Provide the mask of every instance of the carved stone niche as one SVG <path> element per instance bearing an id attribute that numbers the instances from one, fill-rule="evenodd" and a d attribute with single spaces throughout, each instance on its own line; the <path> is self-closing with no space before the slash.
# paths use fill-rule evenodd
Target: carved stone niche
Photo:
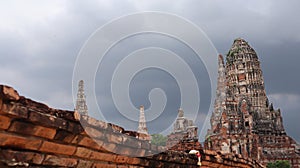
<path id="1" fill-rule="evenodd" d="M 247 90 L 245 86 L 241 86 L 243 87 L 240 87 L 240 92 L 241 94 L 245 94 Z"/>

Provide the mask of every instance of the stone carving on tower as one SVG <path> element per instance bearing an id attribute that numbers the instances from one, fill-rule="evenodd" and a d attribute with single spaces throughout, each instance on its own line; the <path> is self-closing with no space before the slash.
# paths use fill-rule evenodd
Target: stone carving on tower
<path id="1" fill-rule="evenodd" d="M 223 153 L 231 153 L 240 154 L 244 157 L 249 157 L 257 160 L 265 164 L 271 161 L 278 160 L 289 160 L 293 167 L 300 167 L 300 157 L 296 149 L 297 144 L 291 137 L 287 136 L 283 126 L 280 108 L 275 110 L 272 103 L 271 105 L 266 95 L 262 72 L 256 52 L 245 40 L 238 38 L 234 42 L 226 57 L 226 64 L 224 67 L 223 57 L 219 56 L 219 73 L 215 104 L 213 113 L 211 117 L 211 129 L 208 131 L 205 143 L 205 148 L 212 150 L 220 151 Z"/>
<path id="2" fill-rule="evenodd" d="M 86 103 L 86 97 L 84 91 L 84 81 L 82 80 L 80 80 L 78 86 L 77 98 L 76 103 L 75 111 L 76 111 L 80 114 L 84 115 L 88 115 L 88 109 Z"/>

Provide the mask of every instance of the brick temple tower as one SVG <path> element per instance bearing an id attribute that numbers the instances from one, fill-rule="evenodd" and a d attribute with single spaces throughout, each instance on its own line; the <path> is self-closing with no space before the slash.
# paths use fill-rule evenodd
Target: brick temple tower
<path id="1" fill-rule="evenodd" d="M 148 133 L 148 128 L 147 130 L 145 115 L 144 111 L 144 107 L 142 104 L 140 107 L 140 110 L 139 123 L 137 132 L 139 133 L 139 139 L 150 141 L 151 140 L 151 136 Z"/>
<path id="2" fill-rule="evenodd" d="M 208 132 L 205 143 L 205 147 L 212 150 L 220 151 L 223 153 L 233 153 L 242 155 L 244 157 L 250 157 L 266 164 L 271 161 L 278 160 L 289 160 L 293 167 L 300 167 L 300 156 L 297 149 L 297 144 L 291 137 L 287 136 L 283 126 L 280 108 L 275 110 L 266 95 L 262 72 L 256 52 L 245 40 L 238 38 L 234 42 L 227 55 L 226 59 L 225 72 L 223 58 L 219 55 L 219 73 L 214 110 L 211 119 L 211 128 Z"/>
<path id="3" fill-rule="evenodd" d="M 84 91 L 84 81 L 82 80 L 80 80 L 78 86 L 78 90 L 76 104 L 75 111 L 76 111 L 81 114 L 86 115 L 88 115 L 88 109 L 86 103 L 86 97 Z"/>
<path id="4" fill-rule="evenodd" d="M 138 131 L 136 132 L 144 134 L 148 134 L 148 130 L 147 130 L 145 117 L 144 110 L 144 106 L 141 105 L 140 107 L 140 111 L 139 122 Z"/>

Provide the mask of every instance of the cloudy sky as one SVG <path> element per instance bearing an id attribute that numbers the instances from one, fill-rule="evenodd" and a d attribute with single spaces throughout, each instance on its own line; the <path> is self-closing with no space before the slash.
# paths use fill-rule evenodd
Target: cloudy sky
<path id="1" fill-rule="evenodd" d="M 166 12 L 180 16 L 192 22 L 202 29 L 210 39 L 219 53 L 226 54 L 235 38 L 242 37 L 256 50 L 260 59 L 264 77 L 267 94 L 274 107 L 281 109 L 285 126 L 287 133 L 300 142 L 299 126 L 300 112 L 300 81 L 299 76 L 300 68 L 298 64 L 300 60 L 300 31 L 299 10 L 300 2 L 296 0 L 285 1 L 257 0 L 250 2 L 230 0 L 223 2 L 213 0 L 207 1 L 191 1 L 187 0 L 169 1 L 135 1 L 129 0 L 117 1 L 113 0 L 87 1 L 65 1 L 61 0 L 43 1 L 0 1 L 0 8 L 0 83 L 12 86 L 22 95 L 46 103 L 51 107 L 71 110 L 74 108 L 72 100 L 72 75 L 78 53 L 91 34 L 106 23 L 121 16 L 144 11 L 155 11 Z M 153 69 L 148 69 L 136 75 L 130 90 L 132 102 L 136 107 L 142 104 L 149 108 L 149 102 L 145 98 L 152 88 L 160 87 L 165 91 L 170 103 L 165 106 L 169 108 L 161 118 L 175 118 L 180 100 L 173 90 L 179 90 L 175 80 L 166 73 Z M 188 57 L 194 54 L 178 41 L 167 37 L 156 35 L 143 35 L 126 40 L 115 46 L 107 56 L 107 65 L 109 69 L 116 59 L 110 62 L 108 58 L 124 53 L 128 53 L 143 47 L 156 46 L 169 49 L 184 57 Z M 111 70 L 103 71 L 99 68 L 95 78 L 97 86 L 102 86 L 96 88 L 97 97 L 104 108 L 108 110 L 114 111 L 111 101 L 105 99 L 107 93 L 104 82 Z M 205 89 L 208 83 L 202 82 L 201 89 L 201 104 L 197 125 L 203 123 L 209 101 L 203 98 L 210 96 L 210 92 Z M 197 80 L 207 81 L 207 74 L 200 60 Z M 132 129 L 129 124 L 119 123 L 123 126 Z M 114 121 L 112 115 L 106 115 Z M 150 131 L 156 128 L 150 126 Z M 96 110 L 92 106 L 88 109 Z"/>

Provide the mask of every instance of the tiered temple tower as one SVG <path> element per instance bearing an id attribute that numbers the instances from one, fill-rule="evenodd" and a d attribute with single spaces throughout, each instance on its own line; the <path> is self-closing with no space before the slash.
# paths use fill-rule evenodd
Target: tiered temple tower
<path id="1" fill-rule="evenodd" d="M 225 72 L 223 72 L 224 68 L 223 58 L 219 56 L 219 71 L 218 84 L 216 94 L 215 108 L 211 118 L 211 128 L 208 132 L 205 144 L 206 148 L 224 153 L 233 153 L 240 154 L 245 157 L 250 157 L 266 164 L 271 161 L 278 160 L 289 160 L 293 167 L 300 167 L 300 156 L 297 152 L 296 147 L 297 145 L 293 139 L 286 135 L 283 125 L 280 109 L 275 110 L 268 100 L 264 86 L 264 82 L 259 60 L 255 51 L 245 40 L 238 38 L 234 42 L 226 57 L 226 64 Z"/>
<path id="2" fill-rule="evenodd" d="M 136 132 L 144 134 L 148 134 L 148 130 L 147 130 L 145 117 L 144 110 L 144 106 L 140 106 L 140 113 L 139 122 L 138 131 Z"/>
<path id="3" fill-rule="evenodd" d="M 86 103 L 86 97 L 84 91 L 84 81 L 82 80 L 80 80 L 78 86 L 78 90 L 76 104 L 75 111 L 76 111 L 81 114 L 84 115 L 88 115 L 88 109 Z"/>
<path id="4" fill-rule="evenodd" d="M 148 133 L 148 128 L 147 130 L 145 115 L 144 111 L 144 107 L 142 104 L 140 107 L 140 110 L 139 123 L 137 132 L 139 133 L 139 139 L 150 141 L 151 140 L 151 136 Z"/>

